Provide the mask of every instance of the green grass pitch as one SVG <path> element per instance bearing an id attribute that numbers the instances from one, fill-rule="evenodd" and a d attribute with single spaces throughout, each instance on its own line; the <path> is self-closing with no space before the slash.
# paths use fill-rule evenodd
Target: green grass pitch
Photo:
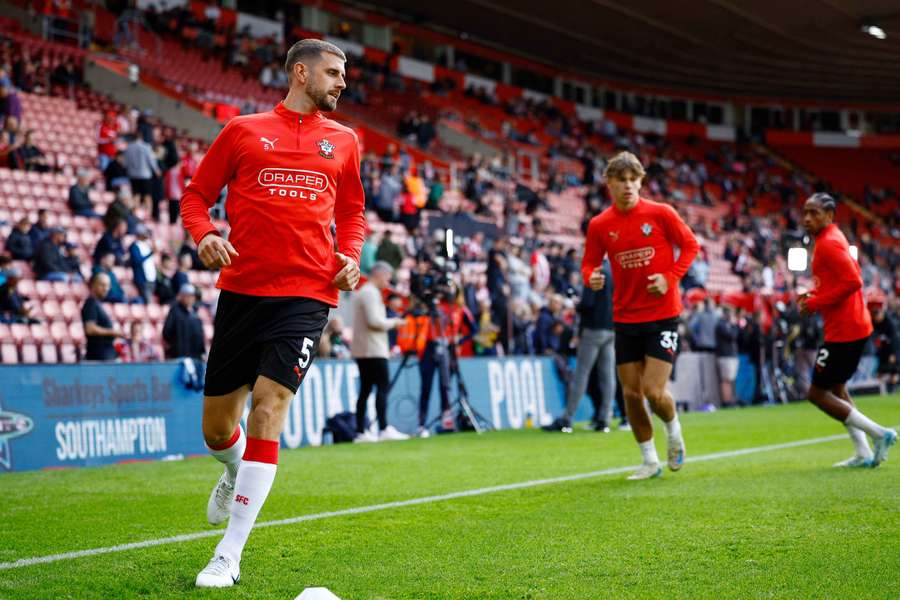
<path id="1" fill-rule="evenodd" d="M 608 598 L 900 598 L 900 446 L 879 469 L 837 470 L 830 465 L 853 454 L 850 442 L 844 439 L 686 464 L 683 470 L 651 481 L 629 482 L 621 473 L 254 530 L 244 554 L 241 583 L 229 590 L 199 591 L 192 586 L 196 574 L 208 561 L 217 537 L 0 570 L 0 598 L 293 598 L 306 587 L 326 586 L 344 600 L 360 598 L 501 599 Z M 282 452 L 276 483 L 259 519 L 265 521 L 637 464 L 640 457 L 630 432 L 602 434 L 581 430 L 569 435 L 529 430 L 455 435 L 375 445 L 344 445 Z M 191 460 L 0 476 L 0 562 L 207 531 L 204 505 L 221 469 L 211 457 Z M 844 428 L 806 403 L 682 416 L 689 457 L 842 434 Z M 860 408 L 885 425 L 900 425 L 900 396 L 860 399 Z M 664 436 L 657 420 L 657 446 L 664 457 Z"/>

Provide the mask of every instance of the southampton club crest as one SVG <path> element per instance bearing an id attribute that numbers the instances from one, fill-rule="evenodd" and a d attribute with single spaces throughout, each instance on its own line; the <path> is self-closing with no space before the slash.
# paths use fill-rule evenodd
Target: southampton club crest
<path id="1" fill-rule="evenodd" d="M 333 159 L 335 146 L 325 138 L 317 142 L 317 146 L 319 147 L 319 155 L 327 159 Z"/>
<path id="2" fill-rule="evenodd" d="M 648 236 L 651 234 L 652 230 L 652 226 L 648 223 L 644 223 L 641 227 L 641 232 L 642 232 L 644 236 Z"/>
<path id="3" fill-rule="evenodd" d="M 12 460 L 10 446 L 10 440 L 27 434 L 33 429 L 33 422 L 31 418 L 25 415 L 18 413 L 4 411 L 0 405 L 0 467 L 7 470 L 11 470 L 12 466 Z"/>

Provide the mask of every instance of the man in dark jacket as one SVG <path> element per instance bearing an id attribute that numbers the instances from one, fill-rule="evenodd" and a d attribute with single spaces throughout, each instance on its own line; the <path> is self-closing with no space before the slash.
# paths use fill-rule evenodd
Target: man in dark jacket
<path id="1" fill-rule="evenodd" d="M 196 300 L 196 288 L 190 284 L 184 284 L 178 292 L 176 301 L 172 304 L 164 324 L 162 336 L 165 344 L 166 359 L 187 357 L 201 360 L 206 351 L 202 323 L 193 308 Z"/>
<path id="2" fill-rule="evenodd" d="M 14 260 L 31 260 L 34 255 L 34 246 L 28 232 L 31 225 L 27 217 L 22 217 L 11 232 L 6 242 L 6 250 Z"/>
<path id="3" fill-rule="evenodd" d="M 69 282 L 82 280 L 81 275 L 78 271 L 77 260 L 65 246 L 65 240 L 66 232 L 64 228 L 56 227 L 51 230 L 50 236 L 41 241 L 36 250 L 34 257 L 34 269 L 38 279 Z"/>
<path id="4" fill-rule="evenodd" d="M 68 204 L 75 215 L 96 218 L 102 217 L 94 211 L 93 203 L 89 197 L 90 181 L 90 176 L 86 171 L 80 170 L 78 176 L 76 183 L 72 185 L 69 191 Z"/>
<path id="5" fill-rule="evenodd" d="M 98 241 L 93 254 L 94 264 L 98 264 L 101 257 L 107 253 L 111 253 L 115 255 L 115 263 L 120 266 L 125 264 L 126 253 L 123 242 L 123 239 L 127 231 L 127 223 L 123 220 L 117 219 L 108 228 Z"/>

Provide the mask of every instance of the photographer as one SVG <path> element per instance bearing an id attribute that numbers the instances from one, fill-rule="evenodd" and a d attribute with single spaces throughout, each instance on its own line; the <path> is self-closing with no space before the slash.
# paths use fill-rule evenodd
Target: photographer
<path id="1" fill-rule="evenodd" d="M 358 365 L 360 377 L 360 389 L 356 407 L 356 442 L 372 442 L 390 440 L 405 440 L 409 437 L 387 424 L 387 398 L 389 383 L 388 356 L 388 331 L 403 323 L 402 317 L 388 318 L 381 293 L 389 284 L 394 271 L 391 265 L 383 261 L 377 261 L 372 267 L 368 281 L 359 290 L 354 301 L 354 333 L 351 345 L 351 353 Z M 374 386 L 376 390 L 376 408 L 379 430 L 378 437 L 368 432 L 365 426 L 367 400 Z"/>
<path id="2" fill-rule="evenodd" d="M 411 292 L 419 303 L 418 311 L 425 313 L 429 316 L 425 347 L 420 357 L 421 392 L 419 414 L 419 437 L 429 437 L 429 432 L 425 425 L 435 370 L 438 370 L 443 429 L 450 429 L 454 426 L 449 404 L 451 367 L 451 361 L 455 359 L 455 350 L 464 317 L 464 311 L 457 301 L 454 285 L 448 274 L 424 261 L 420 261 L 410 283 Z"/>

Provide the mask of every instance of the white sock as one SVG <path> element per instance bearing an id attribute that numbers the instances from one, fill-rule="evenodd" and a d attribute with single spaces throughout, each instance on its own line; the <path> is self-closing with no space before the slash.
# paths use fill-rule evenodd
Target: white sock
<path id="1" fill-rule="evenodd" d="M 847 430 L 856 451 L 856 456 L 863 458 L 871 458 L 873 454 L 865 434 L 862 430 L 850 425 L 844 424 Z"/>
<path id="2" fill-rule="evenodd" d="M 226 531 L 222 539 L 216 547 L 215 555 L 226 555 L 239 563 L 242 552 L 252 528 L 272 486 L 277 468 L 276 464 L 251 461 L 242 461 L 236 479 L 234 495 L 230 511 L 230 517 Z"/>
<path id="3" fill-rule="evenodd" d="M 242 552 L 252 528 L 273 484 L 277 468 L 279 442 L 275 440 L 267 440 L 250 437 L 247 441 L 245 453 L 237 473 L 233 498 L 231 504 L 229 522 L 224 535 L 216 548 L 216 555 L 226 555 L 239 563 Z"/>
<path id="4" fill-rule="evenodd" d="M 658 464 L 659 460 L 653 439 L 646 442 L 639 443 L 640 448 L 644 464 Z"/>
<path id="5" fill-rule="evenodd" d="M 855 408 L 852 408 L 844 424 L 852 426 L 867 433 L 874 439 L 880 439 L 885 435 L 886 429 L 873 421 L 867 417 Z"/>
<path id="6" fill-rule="evenodd" d="M 679 420 L 677 413 L 676 413 L 673 419 L 668 422 L 663 422 L 667 430 L 669 440 L 676 440 L 681 438 L 681 428 Z"/>
<path id="7" fill-rule="evenodd" d="M 216 449 L 211 448 L 207 445 L 210 454 L 220 462 L 225 464 L 229 478 L 234 483 L 241 461 L 245 451 L 246 443 L 246 437 L 242 428 L 239 423 L 232 438 L 225 447 L 220 447 Z"/>

